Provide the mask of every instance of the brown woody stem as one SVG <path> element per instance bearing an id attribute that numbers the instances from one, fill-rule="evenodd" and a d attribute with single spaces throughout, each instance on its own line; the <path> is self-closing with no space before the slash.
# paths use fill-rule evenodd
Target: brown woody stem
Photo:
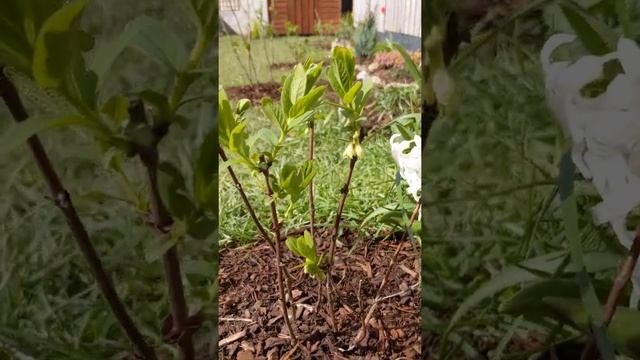
<path id="1" fill-rule="evenodd" d="M 315 228 L 315 212 L 314 195 L 313 180 L 311 180 L 308 187 L 308 203 L 310 219 L 310 232 L 313 242 L 315 248 L 317 249 L 316 235 Z M 308 160 L 312 161 L 314 160 L 315 142 L 315 125 L 313 119 L 309 124 L 309 139 Z M 318 309 L 320 304 L 322 293 L 322 282 L 318 280 L 317 295 L 317 299 L 316 303 L 315 308 Z"/>
<path id="2" fill-rule="evenodd" d="M 176 339 L 184 360 L 193 360 L 195 356 L 191 333 L 188 322 L 189 315 L 185 298 L 177 245 L 174 245 L 163 254 L 163 267 L 167 284 L 171 311 L 171 329 L 167 338 Z M 147 181 L 149 188 L 150 224 L 161 234 L 167 234 L 170 230 L 173 220 L 161 197 L 158 184 L 158 168 L 159 158 L 156 141 L 152 146 L 144 146 L 136 145 L 136 151 L 147 172 Z M 146 123 L 143 101 L 134 101 L 128 110 L 132 120 L 141 123 Z"/>
<path id="3" fill-rule="evenodd" d="M 636 233 L 632 245 L 623 262 L 613 283 L 609 293 L 604 307 L 603 322 L 605 327 L 609 325 L 615 313 L 618 303 L 623 291 L 631 276 L 637 264 L 640 253 L 640 226 L 636 231 Z M 583 360 L 593 359 L 597 357 L 595 353 L 596 348 L 595 339 L 591 336 L 583 351 L 581 358 Z"/>
<path id="4" fill-rule="evenodd" d="M 339 202 L 333 229 L 328 267 L 328 271 L 326 287 L 328 308 L 331 319 L 333 323 L 333 329 L 337 331 L 337 325 L 332 300 L 332 276 L 334 261 L 336 243 L 338 238 L 341 219 L 342 214 L 348 193 L 354 169 L 358 158 L 355 156 L 350 159 L 348 174 L 341 191 L 342 195 Z"/>
<path id="5" fill-rule="evenodd" d="M 64 187 L 45 150 L 37 135 L 33 135 L 27 141 L 28 146 L 37 165 L 49 189 L 50 195 L 56 205 L 64 215 L 68 225 L 82 253 L 86 260 L 101 291 L 120 325 L 138 352 L 146 359 L 157 359 L 155 352 L 148 344 L 129 315 L 118 294 L 111 279 L 105 271 L 98 255 L 68 193 Z M 17 90 L 13 84 L 4 73 L 4 68 L 0 65 L 0 94 L 10 111 L 16 122 L 21 122 L 27 119 L 28 115 L 23 105 Z"/>
<path id="6" fill-rule="evenodd" d="M 310 233 L 313 241 L 314 247 L 316 246 L 315 229 L 315 210 L 314 199 L 313 180 L 311 180 L 308 186 L 308 203 L 310 218 Z M 315 126 L 312 120 L 309 125 L 309 139 L 308 160 L 313 162 L 314 158 L 315 136 Z"/>
<path id="7" fill-rule="evenodd" d="M 281 258 L 280 244 L 282 241 L 280 231 L 280 227 L 274 195 L 270 182 L 269 175 L 269 171 L 268 167 L 262 170 L 265 180 L 266 190 L 270 200 L 270 205 L 272 224 L 272 229 L 275 239 L 275 243 L 274 245 L 276 257 L 277 271 L 277 280 L 282 312 L 286 326 L 293 341 L 297 343 L 297 340 L 290 321 L 286 303 L 286 299 L 282 275 L 283 269 L 280 268 L 282 263 Z M 264 156 L 262 156 L 260 161 L 264 164 L 265 163 Z"/>

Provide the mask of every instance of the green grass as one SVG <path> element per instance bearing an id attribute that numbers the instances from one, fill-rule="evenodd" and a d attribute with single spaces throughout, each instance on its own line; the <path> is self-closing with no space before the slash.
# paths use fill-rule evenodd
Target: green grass
<path id="1" fill-rule="evenodd" d="M 296 59 L 295 50 L 298 49 L 305 57 L 309 56 L 315 61 L 320 61 L 329 55 L 329 51 L 321 49 L 317 46 L 317 42 L 331 42 L 332 38 L 328 37 L 314 36 L 307 37 L 293 36 L 289 37 L 285 36 L 268 39 L 257 39 L 251 41 L 251 54 L 253 61 L 249 61 L 248 53 L 243 44 L 241 36 L 220 36 L 219 49 L 220 56 L 219 61 L 220 70 L 219 84 L 224 87 L 243 86 L 252 82 L 265 83 L 273 81 L 280 81 L 281 77 L 289 68 L 270 70 L 270 64 L 289 63 L 300 61 Z M 238 56 L 234 53 L 234 42 L 237 48 Z M 247 73 L 251 74 L 251 81 L 247 77 Z"/>
<path id="2" fill-rule="evenodd" d="M 496 45 L 497 53 L 487 52 L 466 61 L 455 76 L 459 99 L 455 114 L 443 116 L 436 122 L 424 158 L 423 176 L 425 203 L 423 211 L 426 216 L 423 255 L 423 329 L 441 336 L 439 346 L 429 350 L 444 355 L 441 359 L 478 358 L 481 339 L 508 340 L 507 336 L 527 337 L 532 329 L 548 335 L 552 332 L 552 325 L 501 313 L 499 308 L 527 283 L 519 280 L 512 282 L 504 280 L 522 270 L 512 266 L 558 252 L 567 258 L 569 250 L 564 235 L 561 209 L 558 199 L 553 197 L 560 159 L 565 147 L 562 133 L 549 113 L 544 97 L 544 83 L 537 57 L 538 46 L 522 46 L 501 35 Z M 598 264 L 590 275 L 596 279 L 605 280 L 605 289 L 612 278 L 615 263 L 619 250 L 614 237 L 606 227 L 597 228 L 592 225 L 589 208 L 599 201 L 590 185 L 580 180 L 576 185 L 583 252 L 594 254 Z M 542 261 L 541 269 L 551 273 L 551 277 L 573 278 L 572 272 L 560 270 L 552 262 Z M 570 326 L 564 326 L 551 341 L 558 342 L 564 337 L 577 334 Z M 516 359 L 527 357 L 506 349 L 503 355 Z M 457 312 L 461 319 L 447 331 L 451 317 Z M 446 333 L 447 337 L 443 346 L 442 338 Z"/>
<path id="3" fill-rule="evenodd" d="M 388 139 L 390 135 L 390 131 L 381 131 L 367 139 L 363 144 L 364 156 L 357 162 L 350 191 L 343 214 L 343 224 L 349 227 L 358 227 L 366 217 L 379 207 L 400 201 L 408 203 L 408 195 L 399 196 L 394 189 L 394 182 L 397 169 L 391 156 Z M 316 125 L 316 164 L 318 172 L 314 180 L 314 188 L 317 223 L 320 226 L 331 226 L 336 212 L 341 189 L 348 170 L 348 160 L 342 158 L 342 154 L 347 144 L 348 136 L 338 121 L 336 113 L 328 113 L 325 120 Z M 246 211 L 226 169 L 220 166 L 220 245 L 242 246 L 254 242 L 258 233 Z M 253 177 L 239 166 L 235 166 L 234 170 L 240 174 L 240 179 L 263 224 L 269 224 L 269 215 L 266 197 L 260 177 Z M 309 221 L 306 196 L 298 203 L 290 218 L 285 220 L 285 229 L 296 229 Z M 288 161 L 304 161 L 307 156 L 307 136 L 302 136 L 299 141 L 285 148 L 282 157 Z M 256 110 L 252 110 L 247 122 L 253 130 L 271 125 Z M 362 230 L 367 234 L 385 228 L 374 222 L 369 224 Z M 286 209 L 284 202 L 280 202 L 280 214 L 284 213 Z M 276 169 L 283 164 L 277 163 Z"/>
<path id="4" fill-rule="evenodd" d="M 375 133 L 364 142 L 364 157 L 357 162 L 349 194 L 343 214 L 343 225 L 358 229 L 367 216 L 382 206 L 400 202 L 411 210 L 412 206 L 408 195 L 403 193 L 399 195 L 395 186 L 397 168 L 390 154 L 389 138 L 392 134 L 388 128 Z M 322 111 L 324 118 L 316 124 L 316 142 L 315 159 L 318 172 L 314 180 L 316 216 L 318 226 L 332 226 L 348 167 L 348 160 L 341 158 L 350 136 L 343 130 L 335 112 L 330 112 L 327 105 Z M 246 210 L 226 168 L 220 167 L 219 203 L 220 207 L 220 245 L 241 246 L 251 244 L 256 240 L 258 232 Z M 273 63 L 296 63 L 292 50 L 292 43 L 302 43 L 307 40 L 311 46 L 306 55 L 317 61 L 328 56 L 330 52 L 313 47 L 317 41 L 330 41 L 330 38 L 314 37 L 280 37 L 269 40 L 254 40 L 251 53 L 256 61 L 260 82 L 271 81 L 263 45 L 271 45 L 270 52 L 274 54 Z M 376 116 L 382 114 L 390 118 L 419 111 L 419 87 L 375 89 L 373 102 L 377 104 Z M 239 40 L 239 37 L 223 36 L 220 40 L 220 85 L 226 87 L 247 84 L 247 78 L 237 65 L 238 59 L 233 52 L 230 41 Z M 233 166 L 264 226 L 271 222 L 261 176 L 254 177 L 240 166 Z M 291 161 L 303 162 L 307 157 L 308 136 L 304 134 L 283 150 L 282 158 Z M 284 219 L 286 229 L 295 229 L 307 224 L 309 219 L 306 193 L 288 218 Z M 247 123 L 251 133 L 265 127 L 272 126 L 257 108 L 252 108 L 247 115 Z M 376 233 L 389 227 L 374 221 L 365 223 L 362 229 L 363 233 Z M 273 73 L 277 82 L 282 75 L 291 70 L 290 66 Z M 288 204 L 280 200 L 279 214 L 284 214 Z M 247 52 L 241 50 L 240 61 L 247 65 Z M 275 170 L 284 164 L 276 163 Z"/>

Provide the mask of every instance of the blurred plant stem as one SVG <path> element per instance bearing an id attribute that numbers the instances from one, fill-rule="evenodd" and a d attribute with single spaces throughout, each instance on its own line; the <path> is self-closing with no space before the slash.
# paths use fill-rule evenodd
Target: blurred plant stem
<path id="1" fill-rule="evenodd" d="M 188 308 L 185 297 L 177 245 L 174 245 L 162 255 L 165 276 L 167 284 L 171 310 L 171 328 L 165 336 L 171 341 L 176 340 L 181 350 L 184 360 L 193 360 L 195 356 L 191 335 L 188 323 L 189 319 Z M 158 184 L 158 168 L 159 156 L 157 148 L 160 138 L 154 138 L 152 145 L 144 145 L 134 144 L 136 152 L 147 172 L 147 181 L 149 189 L 150 224 L 159 234 L 164 235 L 169 233 L 174 222 L 161 197 Z M 132 101 L 129 110 L 130 121 L 142 124 L 147 124 L 144 102 L 140 101 Z"/>
<path id="2" fill-rule="evenodd" d="M 108 303 L 112 311 L 125 333 L 139 353 L 146 359 L 157 359 L 155 351 L 149 346 L 131 318 L 115 289 L 113 282 L 104 269 L 101 261 L 92 243 L 85 227 L 78 215 L 68 192 L 64 187 L 45 150 L 37 135 L 33 135 L 27 140 L 27 144 L 39 169 L 49 189 L 51 199 L 64 215 L 68 225 L 81 251 L 87 262 L 100 289 Z M 0 65 L 0 94 L 17 123 L 27 120 L 28 116 L 16 88 L 4 73 L 4 67 Z"/>

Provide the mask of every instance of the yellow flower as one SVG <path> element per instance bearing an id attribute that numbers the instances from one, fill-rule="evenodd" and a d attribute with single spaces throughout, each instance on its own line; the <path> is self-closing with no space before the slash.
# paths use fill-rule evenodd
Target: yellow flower
<path id="1" fill-rule="evenodd" d="M 363 151 L 362 147 L 359 142 L 352 142 L 346 147 L 344 152 L 343 153 L 343 157 L 351 159 L 355 157 L 358 158 L 362 158 Z"/>

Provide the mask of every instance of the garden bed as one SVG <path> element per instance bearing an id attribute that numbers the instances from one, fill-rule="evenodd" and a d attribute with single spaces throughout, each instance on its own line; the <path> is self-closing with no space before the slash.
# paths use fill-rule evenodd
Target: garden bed
<path id="1" fill-rule="evenodd" d="M 251 100 L 253 104 L 257 105 L 263 97 L 269 97 L 275 100 L 280 98 L 279 90 L 282 85 L 274 81 L 269 83 L 264 83 L 260 84 L 239 86 L 226 88 L 225 90 L 231 99 L 243 99 L 245 98 Z"/>
<path id="2" fill-rule="evenodd" d="M 225 88 L 225 90 L 230 99 L 238 100 L 245 98 L 251 100 L 254 105 L 259 105 L 262 98 L 265 97 L 269 97 L 274 100 L 279 101 L 280 99 L 280 89 L 282 85 L 276 82 L 269 82 L 271 83 L 266 83 Z M 331 91 L 327 91 L 326 97 L 332 101 L 338 101 L 337 96 Z M 325 80 L 319 80 L 317 84 L 329 87 L 329 83 Z"/>
<path id="3" fill-rule="evenodd" d="M 263 242 L 249 248 L 223 249 L 220 254 L 219 291 L 219 359 L 301 359 L 306 358 L 329 359 L 382 359 L 397 358 L 418 359 L 420 352 L 420 286 L 412 288 L 419 281 L 420 267 L 420 248 L 414 249 L 409 241 L 404 241 L 398 257 L 398 262 L 382 295 L 387 295 L 405 292 L 382 302 L 370 324 L 367 335 L 360 346 L 349 348 L 359 328 L 362 315 L 371 306 L 366 302 L 372 299 L 389 265 L 389 261 L 398 244 L 399 236 L 377 241 L 359 242 L 355 250 L 348 254 L 356 235 L 348 232 L 341 239 L 345 245 L 336 249 L 334 280 L 336 291 L 333 296 L 339 331 L 333 334 L 324 299 L 318 312 L 314 310 L 317 299 L 317 281 L 302 275 L 300 269 L 291 272 L 294 277 L 292 285 L 296 311 L 297 336 L 301 341 L 295 349 L 286 337 L 287 332 L 278 301 L 276 280 L 274 276 L 273 251 Z M 318 247 L 321 252 L 327 253 L 331 230 L 319 230 L 317 236 L 322 239 Z M 299 259 L 284 250 L 283 262 L 290 268 L 299 263 Z"/>

